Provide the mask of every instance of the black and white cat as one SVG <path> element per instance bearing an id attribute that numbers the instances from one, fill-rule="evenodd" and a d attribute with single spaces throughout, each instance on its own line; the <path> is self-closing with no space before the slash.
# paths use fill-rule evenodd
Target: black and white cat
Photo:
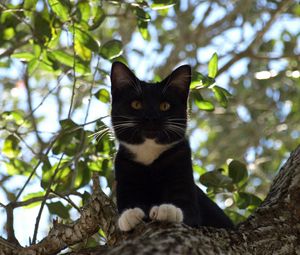
<path id="1" fill-rule="evenodd" d="M 192 227 L 205 226 L 232 228 L 233 224 L 220 208 L 203 193 L 194 183 L 190 148 L 189 143 L 185 136 L 187 123 L 187 102 L 191 77 L 191 68 L 187 65 L 180 66 L 161 82 L 157 83 L 148 83 L 141 81 L 123 64 L 115 61 L 112 66 L 111 77 L 112 110 L 111 115 L 114 132 L 120 144 L 115 161 L 115 167 L 117 198 L 117 205 L 120 216 L 118 223 L 121 231 L 128 231 L 132 229 L 143 220 L 153 220 L 175 222 L 182 222 Z"/>

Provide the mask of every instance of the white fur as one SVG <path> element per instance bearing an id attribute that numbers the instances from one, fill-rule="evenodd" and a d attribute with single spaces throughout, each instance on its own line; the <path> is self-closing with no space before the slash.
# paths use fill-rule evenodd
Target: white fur
<path id="1" fill-rule="evenodd" d="M 149 214 L 150 219 L 160 221 L 176 222 L 179 223 L 183 221 L 183 213 L 181 209 L 171 204 L 163 204 L 161 205 L 152 207 Z"/>
<path id="2" fill-rule="evenodd" d="M 128 144 L 130 143 L 121 142 L 130 152 L 134 154 L 134 160 L 145 165 L 150 165 L 153 161 L 159 157 L 159 155 L 174 145 L 174 143 L 170 144 L 160 144 L 156 143 L 154 139 L 145 139 L 145 141 L 141 144 Z"/>
<path id="3" fill-rule="evenodd" d="M 121 215 L 118 220 L 118 225 L 121 231 L 129 231 L 131 230 L 137 225 L 141 222 L 142 222 L 145 215 L 145 213 L 139 208 L 134 208 L 132 209 L 128 209 L 124 211 Z"/>

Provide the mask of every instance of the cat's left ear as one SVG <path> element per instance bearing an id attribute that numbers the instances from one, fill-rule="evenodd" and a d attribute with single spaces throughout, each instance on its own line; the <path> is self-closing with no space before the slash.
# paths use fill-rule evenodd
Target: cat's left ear
<path id="1" fill-rule="evenodd" d="M 176 88 L 187 96 L 189 92 L 189 89 L 191 81 L 191 66 L 189 65 L 182 65 L 176 69 L 166 78 L 163 81 L 165 88 L 166 89 L 170 88 L 168 87 Z"/>

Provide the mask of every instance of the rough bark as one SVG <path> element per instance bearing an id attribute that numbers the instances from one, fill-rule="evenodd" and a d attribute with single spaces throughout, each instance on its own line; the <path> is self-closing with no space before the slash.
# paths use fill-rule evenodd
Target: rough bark
<path id="1" fill-rule="evenodd" d="M 244 222 L 238 225 L 235 230 L 216 229 L 203 227 L 199 229 L 194 229 L 184 225 L 152 222 L 147 224 L 141 224 L 132 232 L 125 235 L 116 230 L 116 213 L 114 205 L 99 189 L 99 185 L 95 185 L 95 192 L 90 204 L 84 209 L 80 219 L 71 226 L 59 225 L 55 224 L 47 237 L 38 244 L 27 248 L 17 248 L 13 249 L 0 240 L 0 254 L 54 254 L 60 250 L 83 239 L 97 231 L 100 226 L 108 236 L 108 245 L 94 248 L 71 252 L 68 255 L 127 254 L 201 254 L 285 254 L 300 254 L 300 146 L 291 155 L 285 165 L 281 168 L 272 185 L 269 194 L 257 210 Z M 53 250 L 53 241 L 56 248 Z"/>

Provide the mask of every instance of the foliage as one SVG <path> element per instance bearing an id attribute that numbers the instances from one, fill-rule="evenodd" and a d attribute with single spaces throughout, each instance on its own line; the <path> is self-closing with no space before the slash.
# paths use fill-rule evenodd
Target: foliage
<path id="1" fill-rule="evenodd" d="M 76 214 L 75 210 L 87 201 L 90 190 L 89 185 L 92 171 L 98 171 L 101 176 L 101 185 L 110 196 L 114 196 L 112 159 L 115 152 L 115 144 L 108 131 L 108 116 L 110 96 L 108 76 L 111 64 L 115 60 L 130 64 L 140 78 L 150 79 L 163 78 L 180 62 L 189 62 L 193 68 L 190 99 L 190 108 L 191 123 L 189 132 L 192 138 L 195 176 L 207 189 L 208 195 L 219 202 L 234 221 L 241 221 L 255 209 L 266 194 L 271 179 L 285 157 L 297 144 L 300 134 L 298 121 L 300 80 L 299 63 L 299 26 L 292 26 L 299 21 L 299 6 L 294 1 L 232 1 L 228 0 L 200 1 L 153 0 L 149 1 L 26 0 L 22 1 L 1 1 L 0 6 L 0 70 L 1 110 L 0 120 L 1 154 L 0 179 L 1 215 L 7 205 L 22 206 L 22 210 L 36 209 L 41 212 L 46 208 L 52 218 L 58 216 L 67 221 Z M 33 243 L 35 242 L 39 224 L 35 225 Z"/>

